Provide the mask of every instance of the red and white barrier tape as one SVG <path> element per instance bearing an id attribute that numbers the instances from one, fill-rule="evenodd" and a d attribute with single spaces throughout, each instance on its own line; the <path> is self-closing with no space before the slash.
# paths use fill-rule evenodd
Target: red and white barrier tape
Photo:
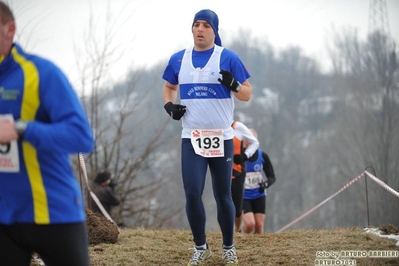
<path id="1" fill-rule="evenodd" d="M 393 194 L 398 197 L 399 197 L 399 193 L 391 188 L 385 183 L 376 177 L 366 171 L 361 174 L 349 182 L 340 189 L 335 193 L 314 207 L 302 215 L 285 226 L 277 231 L 275 232 L 277 233 L 281 232 L 288 228 L 313 212 L 324 204 L 328 201 L 330 200 L 354 183 L 361 179 L 366 174 L 374 181 L 385 189 Z"/>
<path id="2" fill-rule="evenodd" d="M 374 181 L 388 191 L 394 195 L 399 198 L 399 193 L 390 187 L 385 183 L 381 180 L 369 173 L 370 172 L 365 171 L 365 174 L 368 176 Z"/>

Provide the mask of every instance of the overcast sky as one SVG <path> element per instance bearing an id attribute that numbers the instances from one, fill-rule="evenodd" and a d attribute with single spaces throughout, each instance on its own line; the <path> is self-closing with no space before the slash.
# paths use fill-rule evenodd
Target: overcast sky
<path id="1" fill-rule="evenodd" d="M 62 68 L 75 85 L 77 77 L 75 48 L 82 49 L 85 40 L 84 34 L 89 28 L 89 17 L 92 12 L 98 35 L 105 33 L 106 15 L 111 14 L 108 25 L 114 25 L 114 43 L 124 54 L 113 69 L 115 80 L 133 66 L 151 66 L 162 60 L 167 60 L 171 54 L 192 44 L 191 26 L 194 14 L 205 7 L 214 10 L 219 16 L 219 33 L 224 44 L 236 34 L 238 29 L 250 29 L 253 36 L 265 38 L 276 48 L 284 48 L 290 45 L 301 46 L 308 55 L 326 59 L 326 42 L 333 29 L 356 28 L 363 38 L 368 32 L 370 0 L 203 0 L 199 1 L 183 0 L 36 0 L 5 0 L 12 8 L 16 17 L 18 33 L 16 40 L 23 45 L 26 50 L 43 56 L 53 61 Z M 386 0 L 390 29 L 395 41 L 399 41 L 399 0 Z"/>

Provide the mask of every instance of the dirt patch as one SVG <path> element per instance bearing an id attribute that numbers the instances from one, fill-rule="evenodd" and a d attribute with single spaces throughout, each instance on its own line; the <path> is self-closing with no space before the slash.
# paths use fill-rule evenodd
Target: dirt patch
<path id="1" fill-rule="evenodd" d="M 391 224 L 384 224 L 379 227 L 379 229 L 381 232 L 381 234 L 385 235 L 389 235 L 393 234 L 395 235 L 399 234 L 399 231 L 397 227 Z"/>
<path id="2" fill-rule="evenodd" d="M 102 243 L 111 243 L 113 244 L 117 242 L 119 234 L 119 230 L 117 226 L 112 222 L 102 215 L 91 211 L 86 208 L 87 224 L 90 245 L 96 245 Z"/>

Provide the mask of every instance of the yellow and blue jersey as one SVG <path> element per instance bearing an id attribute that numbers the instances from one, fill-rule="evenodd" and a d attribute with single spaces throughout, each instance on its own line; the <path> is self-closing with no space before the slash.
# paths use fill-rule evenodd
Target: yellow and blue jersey
<path id="1" fill-rule="evenodd" d="M 81 222 L 85 220 L 84 204 L 78 181 L 73 173 L 69 155 L 73 153 L 88 153 L 92 151 L 94 144 L 92 132 L 83 108 L 76 93 L 65 76 L 59 68 L 51 62 L 38 56 L 25 53 L 18 44 L 14 44 L 9 56 L 0 59 L 0 116 L 12 116 L 14 121 L 21 120 L 29 122 L 23 140 L 17 141 L 19 172 L 11 172 L 0 169 L 0 224 L 32 223 L 45 225 L 49 224 Z M 7 153 L 7 144 L 0 144 L 0 153 Z"/>

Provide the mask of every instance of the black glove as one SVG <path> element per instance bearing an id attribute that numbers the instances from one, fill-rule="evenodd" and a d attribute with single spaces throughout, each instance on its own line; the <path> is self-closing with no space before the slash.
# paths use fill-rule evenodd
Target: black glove
<path id="1" fill-rule="evenodd" d="M 269 187 L 268 183 L 266 182 L 257 183 L 259 184 L 259 192 L 262 193 L 263 193 L 265 189 Z"/>
<path id="2" fill-rule="evenodd" d="M 178 104 L 174 104 L 171 102 L 169 102 L 164 105 L 164 108 L 169 115 L 175 120 L 180 120 L 186 111 L 186 106 Z"/>
<path id="3" fill-rule="evenodd" d="M 219 78 L 218 81 L 229 89 L 234 92 L 239 92 L 239 91 L 241 88 L 241 84 L 236 80 L 231 72 L 224 70 L 222 70 L 218 73 L 222 74 L 222 79 Z"/>
<path id="4" fill-rule="evenodd" d="M 240 154 L 234 155 L 234 163 L 236 164 L 240 164 L 247 160 L 248 160 L 248 158 L 246 154 L 244 153 L 245 154 Z"/>

